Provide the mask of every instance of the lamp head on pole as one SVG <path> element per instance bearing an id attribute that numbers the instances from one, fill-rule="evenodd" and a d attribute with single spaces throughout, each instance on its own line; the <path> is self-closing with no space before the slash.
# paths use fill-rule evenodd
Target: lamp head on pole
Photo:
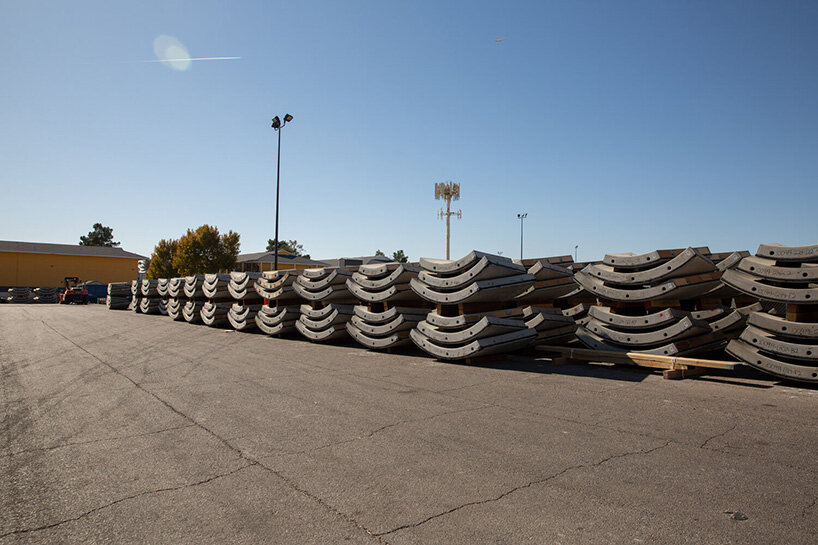
<path id="1" fill-rule="evenodd" d="M 286 123 L 292 121 L 293 117 L 292 115 L 288 114 L 287 113 L 284 117 L 284 122 Z"/>
<path id="2" fill-rule="evenodd" d="M 527 213 L 518 213 L 517 215 L 518 219 L 525 219 L 527 217 Z"/>
<path id="3" fill-rule="evenodd" d="M 270 126 L 276 130 L 280 129 L 281 127 L 281 122 L 280 117 L 276 116 L 272 119 L 272 125 Z"/>

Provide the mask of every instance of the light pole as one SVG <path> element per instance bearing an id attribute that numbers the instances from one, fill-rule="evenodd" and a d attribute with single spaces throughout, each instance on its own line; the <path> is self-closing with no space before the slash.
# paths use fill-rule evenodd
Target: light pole
<path id="1" fill-rule="evenodd" d="M 277 115 L 272 120 L 272 127 L 278 134 L 277 174 L 276 185 L 276 204 L 275 227 L 274 264 L 274 270 L 278 270 L 278 257 L 279 241 L 278 237 L 279 233 L 279 199 L 280 177 L 280 162 L 281 140 L 281 129 L 294 118 L 289 114 L 284 115 L 283 123 Z"/>
<path id="2" fill-rule="evenodd" d="M 577 262 L 578 249 L 578 245 L 574 245 L 576 246 L 574 247 L 575 253 L 574 262 Z"/>
<path id="3" fill-rule="evenodd" d="M 523 226 L 524 220 L 527 216 L 527 213 L 518 213 L 517 216 L 521 223 L 520 248 L 520 259 L 522 262 L 523 258 Z"/>

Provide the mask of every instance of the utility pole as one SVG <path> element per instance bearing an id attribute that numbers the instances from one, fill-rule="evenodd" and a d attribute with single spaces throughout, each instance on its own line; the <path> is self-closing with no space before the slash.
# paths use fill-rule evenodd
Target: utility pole
<path id="1" fill-rule="evenodd" d="M 450 260 L 450 219 L 454 214 L 458 219 L 462 217 L 462 210 L 457 210 L 456 212 L 452 211 L 450 206 L 452 200 L 459 200 L 460 196 L 460 183 L 447 182 L 435 184 L 435 200 L 445 199 L 446 203 L 446 208 L 445 212 L 441 209 L 438 215 L 441 219 L 445 218 L 446 224 L 446 259 Z"/>
<path id="2" fill-rule="evenodd" d="M 523 258 L 523 226 L 524 220 L 527 216 L 527 213 L 519 213 L 517 214 L 518 220 L 519 218 L 521 222 L 520 227 L 521 225 L 520 244 L 520 259 L 522 262 Z"/>

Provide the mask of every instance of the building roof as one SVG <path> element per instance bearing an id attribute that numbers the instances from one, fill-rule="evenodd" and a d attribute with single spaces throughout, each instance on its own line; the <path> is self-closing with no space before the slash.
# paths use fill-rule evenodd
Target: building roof
<path id="1" fill-rule="evenodd" d="M 243 263 L 251 262 L 258 263 L 273 263 L 275 259 L 275 252 L 270 251 L 268 252 L 261 252 L 242 254 L 237 257 L 237 263 Z M 279 252 L 278 258 L 280 263 L 311 265 L 318 267 L 326 266 L 323 262 L 300 256 L 296 256 L 283 252 Z"/>
<path id="2" fill-rule="evenodd" d="M 0 252 L 37 253 L 42 254 L 108 257 L 138 259 L 148 259 L 144 256 L 126 251 L 118 247 L 92 246 L 85 246 L 64 244 L 12 241 L 4 241 L 0 240 Z"/>
<path id="3" fill-rule="evenodd" d="M 365 265 L 373 263 L 387 263 L 395 261 L 387 256 L 359 256 L 357 257 L 343 257 L 335 259 L 330 259 L 320 260 L 328 267 L 343 267 Z"/>

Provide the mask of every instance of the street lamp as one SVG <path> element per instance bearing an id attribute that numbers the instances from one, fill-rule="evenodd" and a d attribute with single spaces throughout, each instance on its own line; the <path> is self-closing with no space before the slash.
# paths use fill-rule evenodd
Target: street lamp
<path id="1" fill-rule="evenodd" d="M 517 216 L 519 220 L 520 218 L 521 224 L 521 230 L 520 251 L 520 260 L 524 259 L 523 258 L 523 224 L 524 220 L 527 216 L 527 213 L 518 213 Z"/>
<path id="2" fill-rule="evenodd" d="M 575 253 L 574 262 L 577 262 L 578 249 L 578 245 L 574 245 L 576 246 L 574 247 Z"/>
<path id="3" fill-rule="evenodd" d="M 281 140 L 281 129 L 294 118 L 289 114 L 285 114 L 283 122 L 277 115 L 272 120 L 272 127 L 278 134 L 277 176 L 276 185 L 276 205 L 275 228 L 274 263 L 274 270 L 278 270 L 278 259 L 279 241 L 278 237 L 279 233 L 279 199 L 280 177 L 280 162 Z"/>

